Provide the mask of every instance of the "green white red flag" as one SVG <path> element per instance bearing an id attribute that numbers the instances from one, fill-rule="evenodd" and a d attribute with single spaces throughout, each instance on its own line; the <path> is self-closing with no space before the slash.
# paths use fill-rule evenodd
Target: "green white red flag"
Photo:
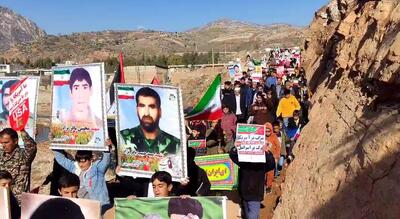
<path id="1" fill-rule="evenodd" d="M 185 118 L 189 120 L 216 120 L 221 119 L 222 115 L 222 108 L 220 95 L 221 83 L 221 75 L 219 74 L 214 80 L 211 85 L 208 89 L 205 94 L 191 112 L 188 113 Z"/>
<path id="2" fill-rule="evenodd" d="M 68 70 L 55 70 L 53 73 L 53 85 L 56 86 L 60 86 L 67 85 L 69 82 L 70 75 L 70 71 Z"/>
<path id="3" fill-rule="evenodd" d="M 118 99 L 134 99 L 134 88 L 132 87 L 118 87 Z"/>

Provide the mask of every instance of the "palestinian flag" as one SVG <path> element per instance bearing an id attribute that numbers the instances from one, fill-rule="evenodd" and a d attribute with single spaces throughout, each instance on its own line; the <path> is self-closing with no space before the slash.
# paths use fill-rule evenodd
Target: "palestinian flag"
<path id="1" fill-rule="evenodd" d="M 216 120 L 221 119 L 222 115 L 222 111 L 220 95 L 221 75 L 222 74 L 219 74 L 212 83 L 210 87 L 208 89 L 205 94 L 191 112 L 190 112 L 186 115 L 186 119 L 193 120 Z"/>
<path id="2" fill-rule="evenodd" d="M 132 87 L 120 87 L 116 88 L 118 89 L 118 99 L 134 99 L 134 88 Z"/>
<path id="3" fill-rule="evenodd" d="M 69 83 L 70 73 L 69 69 L 65 70 L 54 70 L 53 73 L 53 85 L 56 86 L 60 86 L 67 85 Z"/>

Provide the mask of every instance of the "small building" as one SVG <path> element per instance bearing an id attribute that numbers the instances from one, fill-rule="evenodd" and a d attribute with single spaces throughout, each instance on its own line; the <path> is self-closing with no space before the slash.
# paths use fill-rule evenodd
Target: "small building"
<path id="1" fill-rule="evenodd" d="M 4 75 L 6 74 L 10 74 L 11 72 L 11 66 L 8 64 L 0 64 L 0 74 Z"/>
<path id="2" fill-rule="evenodd" d="M 139 83 L 150 84 L 155 75 L 162 85 L 168 83 L 168 67 L 158 66 L 159 65 L 156 65 L 152 66 L 125 66 L 124 69 L 125 79 L 127 83 Z"/>

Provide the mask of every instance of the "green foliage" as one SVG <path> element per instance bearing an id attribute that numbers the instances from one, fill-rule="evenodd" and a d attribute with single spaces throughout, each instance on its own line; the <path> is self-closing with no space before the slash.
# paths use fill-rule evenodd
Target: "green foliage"
<path id="1" fill-rule="evenodd" d="M 33 65 L 33 67 L 38 68 L 44 68 L 49 69 L 53 66 L 55 65 L 55 64 L 51 58 L 47 57 L 48 58 L 40 58 L 35 61 Z"/>
<path id="2" fill-rule="evenodd" d="M 155 65 L 167 67 L 169 65 L 182 65 L 189 66 L 187 65 L 206 64 L 212 64 L 212 52 L 210 51 L 207 53 L 197 53 L 195 52 L 185 53 L 181 55 L 173 54 L 167 55 L 169 56 L 163 55 L 159 55 L 147 56 L 143 53 L 139 56 L 134 57 L 128 56 L 124 56 L 124 66 L 147 65 Z M 106 72 L 113 72 L 118 67 L 119 61 L 117 57 L 110 57 L 105 60 L 105 66 Z M 219 53 L 214 53 L 214 63 L 217 64 L 220 58 Z"/>

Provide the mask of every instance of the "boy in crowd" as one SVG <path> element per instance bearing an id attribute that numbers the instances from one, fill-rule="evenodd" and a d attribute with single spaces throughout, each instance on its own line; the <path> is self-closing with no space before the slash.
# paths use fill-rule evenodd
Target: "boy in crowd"
<path id="1" fill-rule="evenodd" d="M 281 146 L 281 150 L 280 153 L 281 155 L 278 161 L 277 167 L 275 171 L 275 176 L 279 176 L 281 170 L 282 170 L 286 156 L 288 155 L 288 151 L 290 147 L 291 141 L 289 137 L 287 135 L 284 129 L 282 129 L 282 125 L 283 125 L 281 121 L 278 120 L 273 123 L 273 131 L 276 136 L 277 136 Z"/>
<path id="2" fill-rule="evenodd" d="M 172 181 L 172 177 L 168 172 L 164 171 L 157 171 L 152 175 L 151 180 L 153 192 L 155 197 L 169 197 L 172 191 L 173 186 Z"/>
<path id="3" fill-rule="evenodd" d="M 0 188 L 4 188 L 7 189 L 10 195 L 11 216 L 11 219 L 19 219 L 21 214 L 21 210 L 19 206 L 18 202 L 11 190 L 12 186 L 12 176 L 9 172 L 4 170 L 0 170 Z"/>
<path id="4" fill-rule="evenodd" d="M 275 174 L 274 173 L 277 164 L 280 157 L 281 146 L 279 141 L 277 137 L 273 132 L 273 128 L 271 123 L 265 123 L 265 135 L 266 141 L 269 145 L 269 149 L 268 153 L 270 153 L 274 156 L 275 165 L 273 169 L 268 171 L 266 175 L 266 181 L 265 179 L 266 185 L 266 194 L 271 193 L 272 185 L 274 178 Z"/>
<path id="5" fill-rule="evenodd" d="M 80 181 L 78 176 L 73 174 L 68 173 L 61 176 L 58 182 L 58 190 L 59 194 L 63 197 L 74 198 L 78 198 L 78 193 L 80 186 Z"/>
<path id="6" fill-rule="evenodd" d="M 110 207 L 110 203 L 109 199 L 108 192 L 105 180 L 105 174 L 107 170 L 111 160 L 110 155 L 110 151 L 104 152 L 102 158 L 96 161 L 93 160 L 93 155 L 92 151 L 77 151 L 75 157 L 75 161 L 66 158 L 64 154 L 56 150 L 53 150 L 54 155 L 56 160 L 60 165 L 71 173 L 79 176 L 80 182 L 80 187 L 77 196 L 80 198 L 90 199 L 100 201 L 102 208 L 102 214 Z M 112 144 L 109 139 L 106 143 L 110 148 Z"/>
<path id="7" fill-rule="evenodd" d="M 296 110 L 300 110 L 300 105 L 296 98 L 290 92 L 290 90 L 286 89 L 284 91 L 284 95 L 279 102 L 276 113 L 276 116 L 279 117 L 281 116 L 283 120 L 284 126 L 287 127 L 288 125 L 289 118 L 293 116 L 293 112 Z"/>

